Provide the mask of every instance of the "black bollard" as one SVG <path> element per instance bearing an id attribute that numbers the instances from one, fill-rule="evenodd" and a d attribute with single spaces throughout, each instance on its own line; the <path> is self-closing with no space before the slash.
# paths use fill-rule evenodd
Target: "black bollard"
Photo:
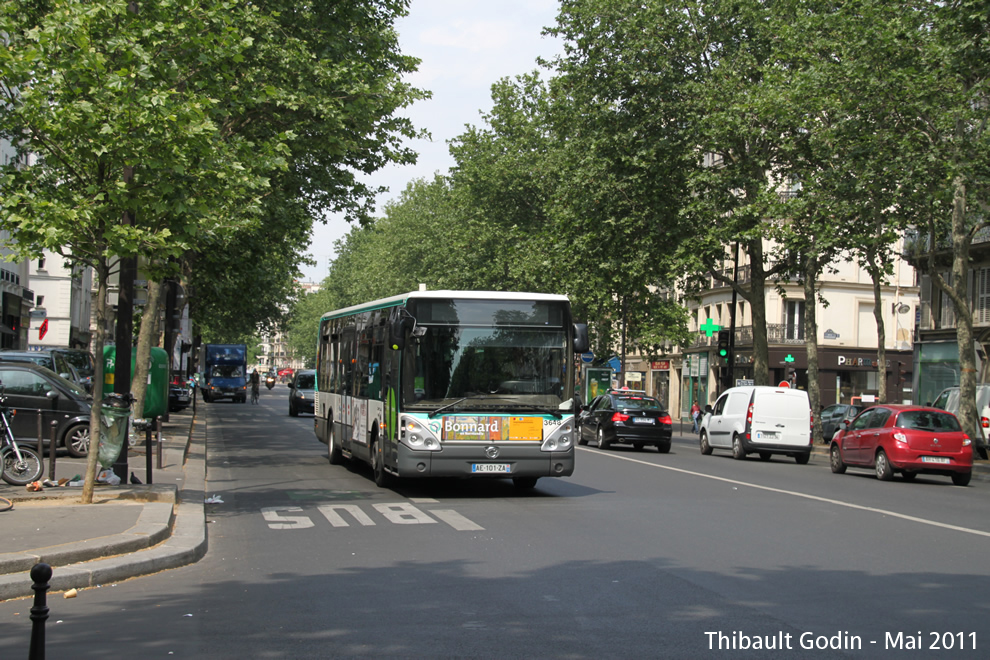
<path id="1" fill-rule="evenodd" d="M 54 482 L 56 478 L 56 439 L 58 423 L 56 419 L 51 422 L 51 437 L 49 447 L 49 479 Z"/>
<path id="2" fill-rule="evenodd" d="M 148 484 L 152 484 L 153 475 L 152 472 L 152 430 L 153 424 L 148 424 L 146 431 L 145 445 L 146 449 L 145 453 L 146 459 L 146 478 L 145 482 Z"/>
<path id="3" fill-rule="evenodd" d="M 30 618 L 32 622 L 32 628 L 29 655 L 29 660 L 45 660 L 45 623 L 48 618 L 49 609 L 46 603 L 46 594 L 53 571 L 49 564 L 39 563 L 33 566 L 30 572 L 30 576 L 33 582 L 32 588 L 35 592 L 34 604 L 30 611 Z"/>

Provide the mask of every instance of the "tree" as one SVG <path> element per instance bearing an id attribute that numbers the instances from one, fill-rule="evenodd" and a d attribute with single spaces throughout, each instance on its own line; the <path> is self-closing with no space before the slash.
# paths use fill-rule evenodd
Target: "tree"
<path id="1" fill-rule="evenodd" d="M 662 273 L 686 274 L 688 280 L 702 272 L 732 288 L 750 304 L 753 318 L 755 383 L 769 384 L 765 299 L 768 280 L 793 272 L 795 265 L 785 252 L 765 253 L 777 234 L 776 211 L 779 189 L 784 182 L 784 148 L 798 136 L 793 116 L 777 113 L 773 102 L 778 90 L 766 89 L 775 70 L 773 6 L 756 0 L 740 2 L 617 2 L 602 0 L 571 0 L 563 3 L 557 26 L 548 32 L 565 40 L 565 54 L 553 63 L 560 74 L 557 87 L 571 106 L 572 144 L 588 155 L 581 164 L 584 180 L 567 194 L 568 200 L 585 198 L 572 217 L 579 224 L 584 217 L 582 242 L 595 246 L 630 245 L 634 235 L 654 248 L 645 261 Z M 744 284 L 734 282 L 731 272 L 725 272 L 726 246 L 738 243 L 748 255 L 749 279 Z M 625 227 L 628 216 L 652 221 L 653 225 L 633 227 L 624 241 L 609 240 L 611 231 Z M 614 273 L 620 256 L 611 260 L 591 259 Z"/>
<path id="2" fill-rule="evenodd" d="M 368 191 L 354 179 L 353 168 L 371 171 L 392 160 L 407 160 L 413 156 L 398 146 L 398 139 L 413 132 L 408 121 L 390 114 L 419 95 L 399 79 L 416 61 L 399 55 L 390 21 L 406 7 L 406 2 L 318 3 L 303 9 L 283 3 L 230 3 L 220 6 L 192 0 L 152 3 L 40 4 L 17 0 L 0 9 L 0 30 L 6 38 L 0 49 L 5 101 L 0 107 L 0 135 L 19 147 L 20 160 L 3 170 L 0 226 L 11 231 L 22 254 L 33 255 L 43 247 L 94 267 L 99 284 L 95 351 L 101 354 L 110 256 L 153 255 L 164 264 L 214 240 L 222 244 L 230 234 L 255 222 L 273 176 L 292 176 L 288 198 L 304 198 L 309 209 L 342 208 L 357 214 Z M 307 131 L 304 148 L 290 149 L 300 127 Z M 94 406 L 91 429 L 98 430 L 99 406 Z M 101 367 L 94 380 L 102 382 Z"/>

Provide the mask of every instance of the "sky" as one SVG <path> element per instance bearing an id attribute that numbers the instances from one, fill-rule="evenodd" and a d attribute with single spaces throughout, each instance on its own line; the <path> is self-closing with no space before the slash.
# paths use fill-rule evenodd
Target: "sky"
<path id="1" fill-rule="evenodd" d="M 419 70 L 406 78 L 415 87 L 432 91 L 433 98 L 416 103 L 402 112 L 419 128 L 428 130 L 433 140 L 415 140 L 408 143 L 419 154 L 417 165 L 390 166 L 367 178 L 372 185 L 389 187 L 389 191 L 376 199 L 376 213 L 381 214 L 384 202 L 398 197 L 411 180 L 432 177 L 436 172 L 446 173 L 453 164 L 446 142 L 462 133 L 467 125 L 481 126 L 481 113 L 491 109 L 491 85 L 502 78 L 520 75 L 537 69 L 537 57 L 551 57 L 561 50 L 560 42 L 541 35 L 543 28 L 554 25 L 558 8 L 556 0 L 412 0 L 408 16 L 396 22 L 402 53 L 421 59 Z M 318 264 L 303 268 L 303 281 L 319 282 L 325 277 L 334 254 L 334 243 L 348 232 L 351 226 L 340 217 L 329 216 L 325 224 L 317 223 L 311 236 L 310 255 Z"/>

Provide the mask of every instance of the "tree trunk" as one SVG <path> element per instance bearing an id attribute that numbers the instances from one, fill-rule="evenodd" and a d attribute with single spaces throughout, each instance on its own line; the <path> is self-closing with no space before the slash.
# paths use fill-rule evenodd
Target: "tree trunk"
<path id="1" fill-rule="evenodd" d="M 140 327 L 136 352 L 134 373 L 131 385 L 131 391 L 134 398 L 134 416 L 143 418 L 144 404 L 146 395 L 150 365 L 150 352 L 152 344 L 157 334 L 161 287 L 161 283 L 148 279 L 148 298 Z"/>
<path id="2" fill-rule="evenodd" d="M 103 355 L 106 338 L 107 304 L 107 296 L 109 273 L 109 266 L 106 256 L 95 267 L 98 282 L 96 302 L 96 325 L 93 346 L 95 357 L 95 367 L 92 379 L 92 392 L 93 396 L 90 419 L 90 441 L 81 500 L 82 504 L 90 504 L 93 500 L 93 492 L 97 471 L 97 461 L 101 424 L 101 405 L 103 397 L 105 362 Z"/>
<path id="3" fill-rule="evenodd" d="M 749 301 L 751 306 L 753 337 L 754 372 L 754 385 L 770 385 L 768 341 L 765 292 L 766 288 L 766 277 L 763 265 L 763 251 L 762 238 L 757 238 L 749 242 L 747 250 L 750 258 L 750 290 Z"/>
<path id="4" fill-rule="evenodd" d="M 867 255 L 867 262 L 873 285 L 874 301 L 874 314 L 878 335 L 878 347 L 877 351 L 878 359 L 878 402 L 887 404 L 887 363 L 885 343 L 885 326 L 882 313 L 881 277 L 882 278 L 881 270 L 875 262 L 877 257 L 871 249 Z"/>
<path id="5" fill-rule="evenodd" d="M 976 372 L 972 312 L 969 305 L 968 282 L 969 255 L 971 239 L 966 223 L 966 184 L 962 175 L 957 175 L 953 182 L 954 188 L 952 219 L 952 243 L 953 247 L 952 280 L 949 287 L 949 293 L 955 309 L 957 342 L 959 347 L 960 377 L 960 406 L 959 413 L 960 423 L 973 440 L 974 449 L 978 444 L 981 437 L 981 430 L 978 425 L 978 412 L 976 408 Z"/>
<path id="6" fill-rule="evenodd" d="M 823 435 L 820 412 L 822 410 L 819 377 L 819 363 L 817 337 L 816 307 L 817 299 L 815 283 L 818 275 L 818 258 L 813 256 L 808 256 L 805 263 L 804 284 L 805 306 L 805 325 L 804 329 L 807 358 L 807 370 L 808 392 L 812 414 L 813 423 L 813 443 L 818 444 L 822 443 Z"/>

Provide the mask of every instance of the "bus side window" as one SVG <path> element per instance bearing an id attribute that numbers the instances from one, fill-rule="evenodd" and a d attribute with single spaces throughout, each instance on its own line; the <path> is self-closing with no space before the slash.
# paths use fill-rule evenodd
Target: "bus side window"
<path id="1" fill-rule="evenodd" d="M 348 325 L 342 329 L 341 335 L 340 352 L 338 359 L 340 370 L 338 374 L 339 382 L 337 390 L 342 395 L 352 395 L 352 381 L 354 350 L 354 342 L 356 338 L 356 331 L 354 325 Z"/>
<path id="2" fill-rule="evenodd" d="M 383 313 L 380 319 L 375 325 L 372 331 L 371 358 L 368 389 L 368 397 L 378 400 L 382 400 L 382 379 L 384 348 L 387 335 L 385 324 L 386 319 Z"/>

